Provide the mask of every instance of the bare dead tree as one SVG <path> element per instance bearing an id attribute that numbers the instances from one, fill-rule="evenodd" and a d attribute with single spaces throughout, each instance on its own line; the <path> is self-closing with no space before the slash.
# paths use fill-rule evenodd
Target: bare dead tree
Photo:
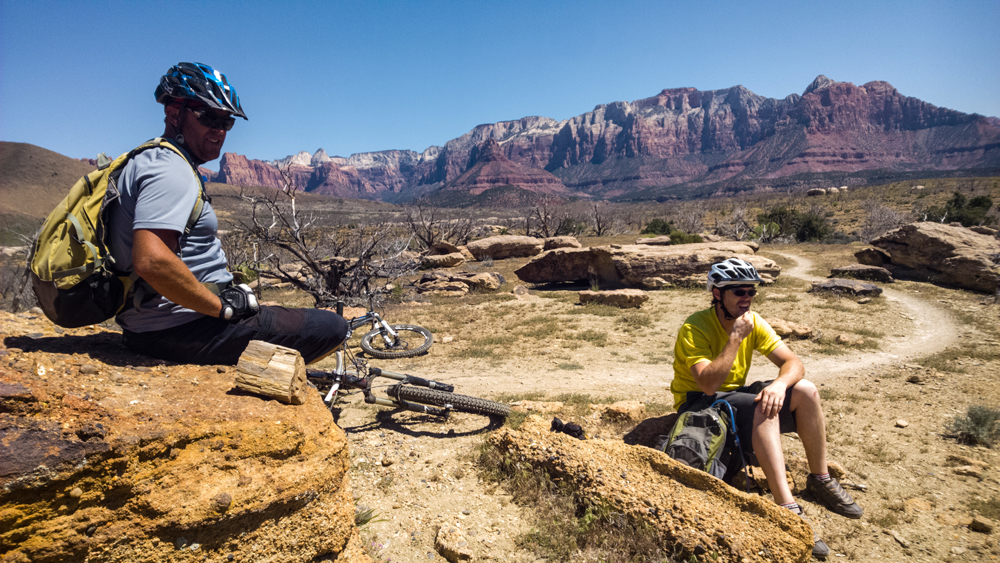
<path id="1" fill-rule="evenodd" d="M 240 221 L 240 227 L 254 249 L 253 262 L 261 276 L 288 283 L 312 296 L 317 307 L 329 306 L 339 300 L 371 307 L 379 306 L 389 290 L 388 285 L 401 275 L 415 270 L 416 263 L 401 258 L 414 235 L 400 236 L 399 229 L 386 222 L 318 226 L 314 216 L 299 209 L 296 196 L 297 190 L 289 171 L 281 168 L 282 188 L 269 196 L 254 195 L 241 188 L 240 197 L 250 204 L 249 217 Z"/>
<path id="2" fill-rule="evenodd" d="M 684 232 L 690 234 L 697 234 L 702 232 L 704 228 L 704 222 L 703 218 L 705 213 L 704 203 L 699 201 L 685 202 L 677 207 L 674 214 L 676 218 L 675 222 L 678 228 Z"/>
<path id="3" fill-rule="evenodd" d="M 467 244 L 473 231 L 473 221 L 470 217 L 452 216 L 439 209 L 417 205 L 406 207 L 404 214 L 404 221 L 407 227 L 422 246 L 429 248 L 438 242 L 445 241 L 458 245 Z"/>
<path id="4" fill-rule="evenodd" d="M 862 207 L 866 212 L 866 216 L 865 221 L 862 226 L 860 234 L 862 241 L 867 243 L 891 230 L 899 227 L 906 223 L 905 217 L 895 210 L 885 205 L 877 199 L 867 199 L 862 203 Z"/>
<path id="5" fill-rule="evenodd" d="M 716 231 L 719 235 L 736 240 L 742 241 L 754 232 L 749 220 L 749 214 L 746 203 L 740 202 L 735 204 L 731 212 L 720 217 L 716 224 Z"/>
<path id="6" fill-rule="evenodd" d="M 526 218 L 525 229 L 527 236 L 531 236 L 543 238 L 548 238 L 554 235 L 559 223 L 557 219 L 554 210 L 547 203 L 543 202 L 531 209 Z"/>
<path id="7" fill-rule="evenodd" d="M 614 231 L 617 220 L 616 208 L 614 206 L 601 202 L 591 204 L 590 217 L 591 226 L 596 236 L 600 237 L 609 235 Z"/>

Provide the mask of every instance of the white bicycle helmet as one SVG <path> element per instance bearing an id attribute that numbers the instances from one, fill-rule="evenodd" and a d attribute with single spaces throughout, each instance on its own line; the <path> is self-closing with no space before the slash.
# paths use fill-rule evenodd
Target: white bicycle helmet
<path id="1" fill-rule="evenodd" d="M 707 277 L 707 290 L 711 291 L 713 287 L 723 288 L 727 286 L 736 285 L 759 284 L 763 282 L 753 265 L 739 258 L 731 258 L 724 261 L 712 265 L 709 273 Z"/>

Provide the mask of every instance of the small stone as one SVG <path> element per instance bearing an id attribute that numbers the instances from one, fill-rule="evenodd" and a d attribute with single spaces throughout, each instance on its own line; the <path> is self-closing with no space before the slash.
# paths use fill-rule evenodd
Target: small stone
<path id="1" fill-rule="evenodd" d="M 895 541 L 905 548 L 909 548 L 911 543 L 904 538 L 900 536 L 897 532 L 893 530 L 886 529 L 882 531 L 886 534 L 892 536 Z"/>
<path id="2" fill-rule="evenodd" d="M 217 512 L 222 513 L 226 512 L 231 505 L 232 501 L 231 495 L 225 492 L 221 492 L 211 499 L 212 508 Z"/>
<path id="3" fill-rule="evenodd" d="M 467 509 L 463 509 L 465 510 L 462 510 L 462 514 L 466 515 L 470 515 L 471 513 L 471 511 Z"/>
<path id="4" fill-rule="evenodd" d="M 36 306 L 29 309 L 29 313 L 30 313 L 34 315 L 42 315 L 45 313 L 44 312 L 41 308 Z"/>
<path id="5" fill-rule="evenodd" d="M 217 373 L 222 374 L 227 372 L 227 368 L 223 366 L 219 366 L 218 368 L 217 366 Z"/>
<path id="6" fill-rule="evenodd" d="M 79 372 L 80 374 L 89 375 L 98 374 L 98 368 L 92 364 L 87 363 L 80 367 Z"/>
<path id="7" fill-rule="evenodd" d="M 907 378 L 907 382 L 915 384 L 924 384 L 925 382 L 924 378 L 920 375 L 918 373 Z"/>
<path id="8" fill-rule="evenodd" d="M 396 461 L 389 457 L 383 457 L 381 461 L 381 465 L 384 467 L 388 467 L 394 464 L 395 462 Z"/>
<path id="9" fill-rule="evenodd" d="M 871 298 L 867 297 L 865 297 L 858 300 L 857 303 L 862 304 L 866 304 L 870 302 L 871 302 Z"/>
<path id="10" fill-rule="evenodd" d="M 991 520 L 981 516 L 974 517 L 972 522 L 969 526 L 972 530 L 986 534 L 991 534 L 995 526 L 994 522 Z"/>
<path id="11" fill-rule="evenodd" d="M 183 549 L 187 544 L 187 539 L 183 537 L 178 537 L 175 541 L 175 547 L 178 549 Z"/>
<path id="12" fill-rule="evenodd" d="M 72 498 L 80 498 L 83 494 L 83 492 L 81 488 L 77 487 L 73 489 L 72 489 L 69 494 Z"/>
<path id="13" fill-rule="evenodd" d="M 978 467 L 974 466 L 962 466 L 954 469 L 954 473 L 958 475 L 980 478 L 982 475 L 982 469 Z"/>
<path id="14" fill-rule="evenodd" d="M 959 546 L 955 546 L 951 548 L 951 552 L 956 555 L 963 555 L 966 551 L 967 550 L 963 547 Z"/>
<path id="15" fill-rule="evenodd" d="M 97 527 L 93 525 L 92 525 L 86 529 L 85 533 L 88 537 L 93 536 L 97 529 Z"/>
<path id="16" fill-rule="evenodd" d="M 193 543 L 190 547 L 189 549 L 193 551 L 196 550 L 197 550 L 200 548 L 200 544 L 198 543 Z"/>
<path id="17" fill-rule="evenodd" d="M 909 423 L 905 420 L 904 419 L 900 419 L 896 421 L 895 426 L 899 428 L 904 428 L 908 427 Z"/>
<path id="18" fill-rule="evenodd" d="M 451 342 L 455 339 L 454 338 L 453 336 L 445 336 L 441 338 L 441 342 L 446 344 Z"/>

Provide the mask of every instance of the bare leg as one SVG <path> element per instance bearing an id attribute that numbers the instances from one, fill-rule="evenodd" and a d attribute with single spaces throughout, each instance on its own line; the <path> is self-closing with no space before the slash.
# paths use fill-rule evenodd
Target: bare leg
<path id="1" fill-rule="evenodd" d="M 753 427 L 753 449 L 765 474 L 775 502 L 781 504 L 794 503 L 794 499 L 788 486 L 785 475 L 785 462 L 780 440 L 780 428 L 778 416 L 769 418 L 765 417 L 758 404 L 755 408 Z"/>
<path id="2" fill-rule="evenodd" d="M 797 427 L 797 432 L 803 444 L 811 473 L 816 474 L 823 474 L 828 472 L 825 427 L 825 420 L 817 389 L 813 383 L 803 379 L 793 387 L 791 399 L 790 410 L 794 413 Z"/>

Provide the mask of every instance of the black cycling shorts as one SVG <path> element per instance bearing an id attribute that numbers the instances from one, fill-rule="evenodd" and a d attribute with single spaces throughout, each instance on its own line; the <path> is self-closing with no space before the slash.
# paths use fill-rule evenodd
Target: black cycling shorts
<path id="1" fill-rule="evenodd" d="M 757 405 L 753 400 L 759 392 L 774 380 L 770 380 L 741 387 L 733 391 L 718 392 L 710 397 L 699 391 L 687 392 L 686 400 L 678 409 L 678 413 L 707 408 L 716 400 L 725 399 L 733 409 L 736 421 L 737 431 L 741 444 L 742 449 L 746 452 L 753 452 L 752 435 L 754 413 Z M 794 414 L 790 410 L 792 387 L 787 388 L 785 399 L 779 414 L 779 425 L 781 433 L 795 432 L 797 428 Z"/>
<path id="2" fill-rule="evenodd" d="M 251 340 L 260 340 L 298 350 L 307 364 L 327 355 L 345 340 L 348 330 L 348 322 L 342 317 L 333 312 L 317 309 L 293 309 L 263 305 L 257 315 L 232 322 L 207 316 L 178 326 L 162 330 L 138 333 L 123 330 L 123 339 L 127 347 L 140 354 L 180 363 L 215 365 L 221 364 L 234 365 Z"/>

